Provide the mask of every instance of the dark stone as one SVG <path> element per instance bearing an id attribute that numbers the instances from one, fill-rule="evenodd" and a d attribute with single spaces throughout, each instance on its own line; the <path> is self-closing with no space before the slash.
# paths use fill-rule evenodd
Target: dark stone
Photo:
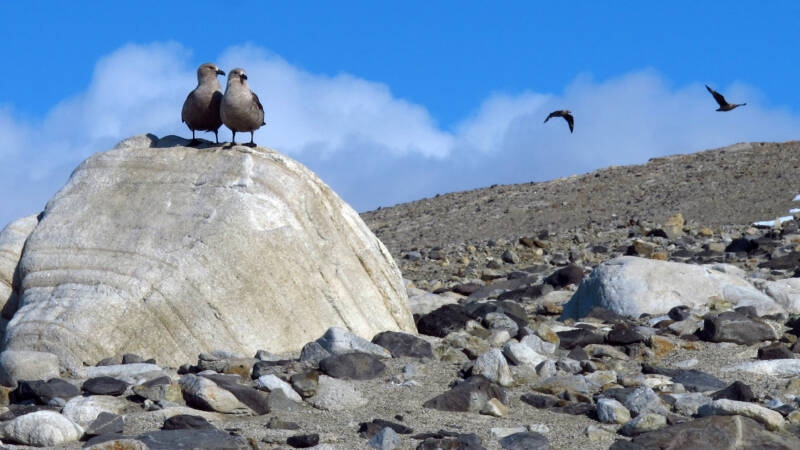
<path id="1" fill-rule="evenodd" d="M 85 430 L 85 436 L 90 437 L 107 434 L 122 434 L 124 430 L 124 421 L 122 416 L 106 412 L 101 412 L 96 418 Z"/>
<path id="2" fill-rule="evenodd" d="M 748 402 L 754 401 L 755 397 L 751 388 L 746 384 L 737 380 L 730 385 L 718 391 L 714 392 L 710 397 L 715 400 L 721 399 L 725 399 Z"/>
<path id="3" fill-rule="evenodd" d="M 659 374 L 671 377 L 674 381 L 683 385 L 689 392 L 698 392 L 713 391 L 721 389 L 727 386 L 725 382 L 707 373 L 694 369 L 684 370 L 686 369 L 678 369 L 664 368 L 648 365 L 644 365 L 642 369 L 642 373 L 647 374 Z"/>
<path id="4" fill-rule="evenodd" d="M 591 344 L 600 344 L 604 343 L 605 339 L 604 335 L 591 330 L 578 328 L 576 329 L 556 332 L 560 340 L 560 347 L 564 349 L 569 350 L 579 346 L 582 347 Z"/>
<path id="5" fill-rule="evenodd" d="M 422 334 L 439 337 L 444 337 L 451 332 L 464 329 L 465 325 L 471 318 L 465 312 L 463 306 L 455 304 L 448 304 L 420 317 L 417 323 L 418 332 Z"/>
<path id="6" fill-rule="evenodd" d="M 647 237 L 656 237 L 668 239 L 669 238 L 667 234 L 664 230 L 660 228 L 656 228 L 649 231 L 644 235 Z"/>
<path id="7" fill-rule="evenodd" d="M 412 434 L 413 429 L 405 425 L 381 419 L 375 419 L 371 422 L 363 422 L 359 424 L 358 434 L 362 437 L 368 439 L 372 438 L 376 434 L 384 428 L 390 428 L 398 434 Z"/>
<path id="8" fill-rule="evenodd" d="M 740 253 L 750 253 L 758 249 L 759 245 L 756 241 L 750 239 L 744 238 L 739 238 L 732 240 L 730 244 L 725 248 L 725 252 Z"/>
<path id="9" fill-rule="evenodd" d="M 9 394 L 11 402 L 16 403 L 20 403 L 27 400 L 32 400 L 39 404 L 45 405 L 55 398 L 60 398 L 66 401 L 81 394 L 80 389 L 67 381 L 58 378 L 54 378 L 47 381 L 38 380 L 26 381 L 19 381 L 16 389 Z"/>
<path id="10" fill-rule="evenodd" d="M 500 439 L 499 443 L 502 448 L 506 450 L 550 450 L 550 443 L 547 437 L 541 433 L 533 432 L 519 432 Z"/>
<path id="11" fill-rule="evenodd" d="M 453 287 L 452 290 L 454 292 L 463 295 L 468 296 L 484 287 L 484 285 L 480 283 L 474 282 L 469 282 L 467 283 L 459 284 Z"/>
<path id="12" fill-rule="evenodd" d="M 582 402 L 574 402 L 570 401 L 565 403 L 562 405 L 551 408 L 550 411 L 563 414 L 574 415 L 583 415 L 590 416 L 594 413 L 596 409 L 594 405 L 590 403 Z"/>
<path id="13" fill-rule="evenodd" d="M 800 252 L 795 251 L 786 255 L 770 259 L 770 260 L 759 264 L 758 268 L 766 268 L 774 270 L 781 270 L 788 271 L 800 269 Z"/>
<path id="14" fill-rule="evenodd" d="M 184 414 L 178 414 L 167 419 L 162 426 L 162 430 L 183 430 L 214 429 L 216 428 L 204 418 L 199 416 Z"/>
<path id="15" fill-rule="evenodd" d="M 627 444 L 617 441 L 609 448 L 614 450 L 677 449 L 706 449 L 711 447 L 721 449 L 784 449 L 788 450 L 800 448 L 800 439 L 794 436 L 770 432 L 753 419 L 737 415 L 730 416 L 713 416 L 701 418 L 654 431 L 644 433 L 635 437 Z"/>
<path id="16" fill-rule="evenodd" d="M 760 317 L 759 316 L 756 307 L 751 305 L 745 306 L 739 306 L 733 309 L 735 312 L 752 319 L 756 319 Z"/>
<path id="17" fill-rule="evenodd" d="M 669 318 L 677 322 L 682 321 L 690 317 L 691 311 L 689 307 L 684 305 L 680 305 L 674 307 L 669 310 L 668 314 Z"/>
<path id="18" fill-rule="evenodd" d="M 311 341 L 303 346 L 300 356 L 299 360 L 304 362 L 308 361 L 309 362 L 318 363 L 322 360 L 330 356 L 332 354 L 327 350 L 319 343 L 315 341 Z"/>
<path id="19" fill-rule="evenodd" d="M 448 391 L 427 401 L 423 405 L 423 407 L 445 411 L 457 411 L 466 412 L 481 408 L 486 401 L 492 398 L 496 398 L 504 404 L 508 405 L 508 395 L 506 390 L 499 386 L 491 382 L 483 376 L 473 376 L 468 379 L 457 384 Z"/>
<path id="20" fill-rule="evenodd" d="M 570 264 L 555 271 L 555 272 L 544 279 L 544 283 L 551 285 L 555 289 L 560 289 L 572 284 L 578 285 L 583 278 L 584 274 L 582 268 L 574 264 Z"/>
<path id="21" fill-rule="evenodd" d="M 776 338 L 774 330 L 768 324 L 761 320 L 748 317 L 737 312 L 731 311 L 727 311 L 715 316 L 705 319 L 703 329 L 698 332 L 698 337 L 703 340 L 711 342 L 731 342 L 746 345 L 752 345 L 767 340 L 772 340 Z"/>
<path id="22" fill-rule="evenodd" d="M 568 353 L 567 357 L 574 360 L 579 361 L 584 361 L 589 359 L 589 355 L 586 352 L 583 347 L 576 346 Z"/>
<path id="23" fill-rule="evenodd" d="M 127 353 L 122 356 L 122 364 L 127 364 L 144 363 L 145 361 L 146 360 L 142 357 L 138 355 L 130 353 Z"/>
<path id="24" fill-rule="evenodd" d="M 601 307 L 594 307 L 583 317 L 588 318 L 594 318 L 610 324 L 623 324 L 627 322 L 627 318 L 614 312 L 609 309 Z"/>
<path id="25" fill-rule="evenodd" d="M 459 434 L 441 430 L 437 433 L 431 433 L 424 435 L 418 435 L 423 437 L 413 437 L 417 439 L 425 439 L 415 448 L 418 450 L 485 450 L 479 436 L 475 434 Z"/>
<path id="26" fill-rule="evenodd" d="M 757 359 L 761 360 L 784 359 L 790 359 L 794 358 L 794 354 L 792 350 L 784 344 L 779 342 L 777 342 L 758 348 Z"/>
<path id="27" fill-rule="evenodd" d="M 266 425 L 266 427 L 270 429 L 291 430 L 300 430 L 300 425 L 294 422 L 288 421 L 284 421 L 278 417 L 272 416 Z"/>
<path id="28" fill-rule="evenodd" d="M 137 436 L 132 436 L 112 434 L 105 434 L 94 437 L 85 443 L 83 447 L 89 447 L 106 442 L 124 439 L 134 439 L 142 442 L 151 450 L 200 449 L 248 450 L 252 449 L 247 440 L 241 436 L 235 435 L 225 431 L 216 429 L 194 429 L 184 430 L 162 430 L 145 433 Z"/>
<path id="29" fill-rule="evenodd" d="M 644 341 L 645 337 L 636 330 L 625 325 L 615 325 L 612 329 L 606 336 L 606 343 L 613 345 L 627 345 Z"/>
<path id="30" fill-rule="evenodd" d="M 128 388 L 129 384 L 121 380 L 106 376 L 102 376 L 89 379 L 84 382 L 82 386 L 82 390 L 87 393 L 95 395 L 103 395 L 118 396 L 123 394 Z"/>
<path id="31" fill-rule="evenodd" d="M 314 433 L 310 434 L 302 434 L 291 436 L 286 441 L 288 445 L 294 448 L 308 448 L 313 447 L 319 444 L 319 434 Z"/>
<path id="32" fill-rule="evenodd" d="M 548 409 L 564 403 L 564 401 L 554 395 L 539 393 L 526 393 L 521 396 L 520 400 L 538 409 Z"/>
<path id="33" fill-rule="evenodd" d="M 372 342 L 389 350 L 393 357 L 433 358 L 433 354 L 432 347 L 430 343 L 418 337 L 408 333 L 389 331 L 384 331 L 373 337 Z"/>
<path id="34" fill-rule="evenodd" d="M 385 371 L 386 367 L 379 359 L 369 354 L 358 352 L 341 354 L 330 356 L 320 361 L 319 366 L 322 372 L 334 378 L 354 380 L 368 380 L 373 379 L 379 376 Z"/>
<path id="35" fill-rule="evenodd" d="M 230 392 L 241 402 L 246 405 L 257 414 L 261 415 L 269 413 L 268 395 L 267 394 L 252 387 L 241 384 L 237 382 L 240 377 L 220 374 L 200 375 L 212 380 L 220 387 Z"/>

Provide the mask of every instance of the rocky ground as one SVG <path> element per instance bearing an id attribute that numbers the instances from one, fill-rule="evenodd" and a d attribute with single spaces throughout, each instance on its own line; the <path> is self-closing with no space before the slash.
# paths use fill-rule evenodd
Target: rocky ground
<path id="1" fill-rule="evenodd" d="M 60 449 L 97 444 L 97 448 L 177 448 L 176 440 L 206 448 L 219 441 L 221 448 L 293 448 L 319 443 L 318 448 L 656 448 L 686 438 L 689 446 L 715 439 L 709 448 L 799 448 L 800 440 L 799 368 L 794 365 L 800 328 L 791 314 L 758 317 L 751 308 L 723 314 L 725 304 L 697 310 L 678 309 L 663 317 L 624 318 L 602 310 L 579 322 L 557 320 L 580 280 L 601 263 L 621 255 L 694 264 L 727 263 L 737 267 L 755 287 L 800 276 L 800 221 L 794 219 L 778 229 L 752 228 L 751 222 L 786 215 L 800 189 L 800 142 L 776 144 L 740 144 L 723 149 L 657 159 L 641 166 L 617 167 L 549 182 L 488 188 L 449 194 L 362 214 L 365 221 L 389 248 L 406 278 L 421 337 L 415 340 L 394 334 L 375 339 L 379 347 L 333 330 L 295 355 L 206 355 L 178 369 L 114 358 L 67 379 L 66 393 L 36 382 L 5 393 L 10 396 L 0 427 L 6 441 L 22 416 L 34 410 L 55 410 L 93 432 L 94 441 L 60 443 Z M 157 430 L 172 428 L 195 429 L 180 436 Z M 344 356 L 354 349 L 367 356 Z M 754 370 L 742 363 L 764 363 Z M 139 441 L 123 440 L 114 430 Z M 208 424 L 185 416 L 203 416 Z M 98 411 L 111 413 L 98 422 Z M 146 388 L 131 386 L 148 379 Z"/>

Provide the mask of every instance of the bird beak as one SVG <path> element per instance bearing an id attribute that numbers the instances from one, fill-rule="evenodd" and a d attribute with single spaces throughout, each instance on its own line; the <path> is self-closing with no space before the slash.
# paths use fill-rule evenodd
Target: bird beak
<path id="1" fill-rule="evenodd" d="M 247 80 L 248 79 L 247 75 L 243 73 L 241 76 L 242 81 L 243 80 Z"/>
<path id="2" fill-rule="evenodd" d="M 218 68 L 216 72 L 217 75 L 223 75 L 223 76 L 227 74 L 222 70 Z"/>

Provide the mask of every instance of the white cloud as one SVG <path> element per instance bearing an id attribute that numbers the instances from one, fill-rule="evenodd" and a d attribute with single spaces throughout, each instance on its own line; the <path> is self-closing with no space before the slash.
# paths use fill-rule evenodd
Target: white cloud
<path id="1" fill-rule="evenodd" d="M 246 68 L 251 86 L 265 105 L 267 125 L 256 131 L 255 141 L 284 152 L 306 164 L 359 211 L 454 191 L 496 184 L 546 180 L 612 165 L 641 163 L 655 156 L 698 151 L 745 141 L 781 141 L 791 139 L 800 122 L 783 107 L 769 105 L 758 90 L 742 83 L 715 87 L 733 102 L 748 101 L 748 105 L 728 113 L 716 112 L 714 100 L 704 89 L 705 80 L 675 88 L 658 71 L 642 70 L 599 82 L 584 74 L 569 82 L 562 93 L 492 93 L 449 132 L 441 128 L 425 107 L 396 97 L 387 85 L 346 74 L 313 74 L 255 46 L 230 47 L 216 61 L 223 69 Z M 191 135 L 180 119 L 181 102 L 196 83 L 191 52 L 175 42 L 125 46 L 97 62 L 90 85 L 80 94 L 57 104 L 38 123 L 15 116 L 13 105 L 0 106 L 0 226 L 17 217 L 38 212 L 79 162 L 93 153 L 111 148 L 118 140 L 141 133 Z M 576 131 L 571 134 L 562 118 L 542 124 L 549 111 L 566 108 L 574 111 Z M 220 140 L 230 140 L 229 130 L 221 128 Z"/>

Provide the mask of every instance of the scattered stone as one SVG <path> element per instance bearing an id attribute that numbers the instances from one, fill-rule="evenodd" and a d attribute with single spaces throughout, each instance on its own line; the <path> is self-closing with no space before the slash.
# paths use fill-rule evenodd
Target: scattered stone
<path id="1" fill-rule="evenodd" d="M 147 363 L 133 363 L 129 364 L 98 366 L 87 367 L 87 378 L 110 377 L 123 381 L 131 385 L 137 385 L 150 380 L 168 375 L 161 367 L 155 364 Z"/>
<path id="2" fill-rule="evenodd" d="M 690 392 L 700 392 L 715 391 L 725 387 L 726 383 L 710 374 L 694 369 L 676 369 L 657 367 L 648 365 L 644 365 L 641 371 L 645 374 L 654 374 L 665 375 L 671 377 L 673 381 L 682 385 Z"/>
<path id="3" fill-rule="evenodd" d="M 96 395 L 105 395 L 118 396 L 123 394 L 129 386 L 129 384 L 123 381 L 110 377 L 102 376 L 100 377 L 90 378 L 83 383 L 82 388 L 83 391 L 89 394 Z"/>
<path id="4" fill-rule="evenodd" d="M 183 395 L 179 384 L 175 383 L 167 376 L 162 376 L 145 382 L 133 387 L 134 393 L 142 398 L 156 402 L 160 402 L 165 401 L 175 403 L 179 403 L 183 402 Z"/>
<path id="5" fill-rule="evenodd" d="M 649 413 L 645 413 L 639 415 L 622 426 L 618 432 L 623 435 L 628 436 L 634 436 L 643 433 L 660 429 L 667 426 L 667 420 L 665 416 L 659 414 Z"/>
<path id="6" fill-rule="evenodd" d="M 237 375 L 209 374 L 203 374 L 202 376 L 211 380 L 218 386 L 230 392 L 242 403 L 248 407 L 256 414 L 261 415 L 266 414 L 270 412 L 268 395 L 248 385 L 243 385 L 237 381 L 241 378 Z"/>
<path id="7" fill-rule="evenodd" d="M 420 319 L 416 322 L 419 333 L 437 337 L 444 337 L 454 331 L 463 330 L 467 322 L 472 319 L 464 310 L 463 306 L 455 304 L 447 304 L 419 318 Z"/>
<path id="8" fill-rule="evenodd" d="M 311 341 L 303 346 L 300 356 L 299 360 L 305 362 L 309 362 L 318 363 L 322 360 L 332 355 L 329 351 L 324 348 L 320 343 L 315 341 Z M 262 374 L 258 373 L 258 377 Z"/>
<path id="9" fill-rule="evenodd" d="M 544 279 L 544 283 L 545 283 L 551 286 L 555 289 L 561 289 L 571 284 L 578 285 L 584 277 L 583 269 L 573 263 L 566 266 L 555 271 L 555 272 Z"/>
<path id="10" fill-rule="evenodd" d="M 3 439 L 25 445 L 30 445 L 40 447 L 54 447 L 79 440 L 84 433 L 83 428 L 63 415 L 53 411 L 46 410 L 29 413 L 0 424 L 0 429 Z"/>
<path id="11" fill-rule="evenodd" d="M 547 450 L 551 449 L 549 439 L 543 434 L 535 432 L 519 432 L 500 439 L 499 443 L 502 449 L 509 450 Z"/>
<path id="12" fill-rule="evenodd" d="M 215 427 L 204 418 L 201 416 L 182 414 L 178 414 L 167 419 L 162 426 L 162 430 L 182 430 L 191 429 L 195 430 L 202 429 L 214 429 Z"/>
<path id="13" fill-rule="evenodd" d="M 473 366 L 472 371 L 472 375 L 481 375 L 485 377 L 491 382 L 504 386 L 510 386 L 514 380 L 508 365 L 502 351 L 496 348 L 490 350 L 478 357 Z"/>
<path id="14" fill-rule="evenodd" d="M 239 414 L 251 411 L 249 407 L 241 402 L 233 393 L 219 386 L 213 381 L 207 378 L 198 376 L 191 374 L 187 374 L 182 376 L 179 383 L 187 403 L 191 406 L 208 411 L 215 411 L 223 413 L 230 413 Z"/>
<path id="15" fill-rule="evenodd" d="M 354 380 L 366 380 L 373 379 L 381 375 L 385 371 L 386 367 L 382 362 L 375 357 L 367 353 L 355 352 L 356 353 L 335 354 L 322 360 L 319 364 L 320 370 L 329 376 L 335 378 Z"/>
<path id="16" fill-rule="evenodd" d="M 384 331 L 373 337 L 372 342 L 388 350 L 393 357 L 433 358 L 433 354 L 432 347 L 430 343 L 418 337 L 408 333 L 389 331 Z"/>
<path id="17" fill-rule="evenodd" d="M 302 398 L 306 399 L 307 398 L 315 395 L 317 389 L 320 372 L 316 370 L 311 370 L 293 375 L 289 379 L 294 390 L 300 394 Z"/>
<path id="18" fill-rule="evenodd" d="M 774 342 L 774 343 L 758 348 L 757 358 L 760 360 L 789 359 L 794 358 L 794 354 L 790 348 L 784 344 L 779 342 Z"/>
<path id="19" fill-rule="evenodd" d="M 445 411 L 479 412 L 485 405 L 488 400 L 492 398 L 496 398 L 504 404 L 508 404 L 508 399 L 506 391 L 501 387 L 492 383 L 486 378 L 482 376 L 473 376 L 468 379 L 457 384 L 448 391 L 425 402 L 423 407 Z"/>
<path id="20" fill-rule="evenodd" d="M 629 410 L 620 402 L 614 399 L 601 397 L 597 402 L 596 406 L 598 418 L 602 423 L 608 423 L 623 424 L 631 420 L 631 415 Z"/>
<path id="21" fill-rule="evenodd" d="M 0 355 L 0 384 L 7 386 L 15 387 L 18 380 L 48 380 L 60 377 L 59 361 L 57 356 L 53 353 L 22 350 L 5 350 Z"/>
<path id="22" fill-rule="evenodd" d="M 74 385 L 65 380 L 58 378 L 54 378 L 47 381 L 38 380 L 30 381 L 20 380 L 15 390 L 9 393 L 10 400 L 16 403 L 20 403 L 28 400 L 32 400 L 39 404 L 45 405 L 50 404 L 55 399 L 60 399 L 64 402 L 72 398 L 80 395 L 81 391 Z"/>
<path id="23" fill-rule="evenodd" d="M 538 353 L 528 345 L 517 341 L 508 341 L 503 348 L 503 354 L 512 364 L 519 365 L 526 365 L 534 367 L 548 359 L 546 356 Z"/>
<path id="24" fill-rule="evenodd" d="M 314 433 L 312 434 L 302 434 L 291 436 L 287 439 L 286 443 L 290 446 L 294 448 L 308 448 L 313 447 L 318 445 L 320 437 L 319 434 Z"/>
<path id="25" fill-rule="evenodd" d="M 306 400 L 318 409 L 333 411 L 354 409 L 367 404 L 367 400 L 357 391 L 352 383 L 348 381 L 330 377 L 325 375 L 319 375 L 318 382 L 315 395 Z"/>
<path id="26" fill-rule="evenodd" d="M 264 389 L 270 392 L 281 390 L 286 397 L 298 403 L 302 402 L 301 396 L 294 390 L 290 384 L 274 375 L 271 374 L 267 375 L 263 375 L 258 378 L 255 385 L 260 389 Z"/>
<path id="27" fill-rule="evenodd" d="M 669 412 L 658 395 L 648 386 L 640 386 L 634 390 L 621 401 L 630 411 L 632 416 L 651 413 L 659 415 L 666 416 Z"/>
<path id="28" fill-rule="evenodd" d="M 75 397 L 69 400 L 61 411 L 63 415 L 83 427 L 86 427 L 96 420 L 101 413 L 108 413 L 117 415 L 122 413 L 128 408 L 132 406 L 128 401 L 122 398 L 118 397 L 99 395 L 84 397 Z"/>
<path id="29" fill-rule="evenodd" d="M 122 416 L 106 412 L 101 412 L 94 421 L 85 428 L 85 437 L 90 437 L 107 434 L 122 434 L 124 430 L 124 420 Z"/>
<path id="30" fill-rule="evenodd" d="M 390 427 L 384 427 L 369 439 L 368 444 L 370 447 L 381 450 L 392 450 L 396 448 L 400 445 L 400 438 L 397 432 Z"/>
<path id="31" fill-rule="evenodd" d="M 360 436 L 367 439 L 371 438 L 380 431 L 385 428 L 389 428 L 399 434 L 409 434 L 413 433 L 413 429 L 402 424 L 381 419 L 375 419 L 370 422 L 363 422 L 359 424 L 358 432 Z"/>
<path id="32" fill-rule="evenodd" d="M 785 421 L 781 413 L 753 403 L 724 399 L 719 399 L 701 407 L 698 412 L 699 416 L 722 415 L 738 415 L 751 418 L 764 425 L 767 429 L 773 431 L 780 430 L 785 426 Z"/>
<path id="33" fill-rule="evenodd" d="M 582 328 L 573 329 L 557 332 L 560 342 L 560 347 L 567 350 L 591 344 L 601 344 L 606 340 L 604 335 L 588 329 Z"/>
<path id="34" fill-rule="evenodd" d="M 703 328 L 699 335 L 702 340 L 713 342 L 731 342 L 746 345 L 752 345 L 767 340 L 776 340 L 778 336 L 773 328 L 767 323 L 757 319 L 754 319 L 733 311 L 727 311 L 710 318 L 705 318 Z"/>
<path id="35" fill-rule="evenodd" d="M 713 400 L 725 399 L 746 402 L 750 402 L 756 400 L 751 387 L 740 381 L 735 381 L 730 385 L 710 395 Z"/>
<path id="36" fill-rule="evenodd" d="M 346 330 L 338 327 L 331 327 L 320 338 L 316 340 L 324 349 L 334 355 L 356 352 L 360 352 L 381 358 L 391 358 L 390 352 L 386 349 Z"/>

